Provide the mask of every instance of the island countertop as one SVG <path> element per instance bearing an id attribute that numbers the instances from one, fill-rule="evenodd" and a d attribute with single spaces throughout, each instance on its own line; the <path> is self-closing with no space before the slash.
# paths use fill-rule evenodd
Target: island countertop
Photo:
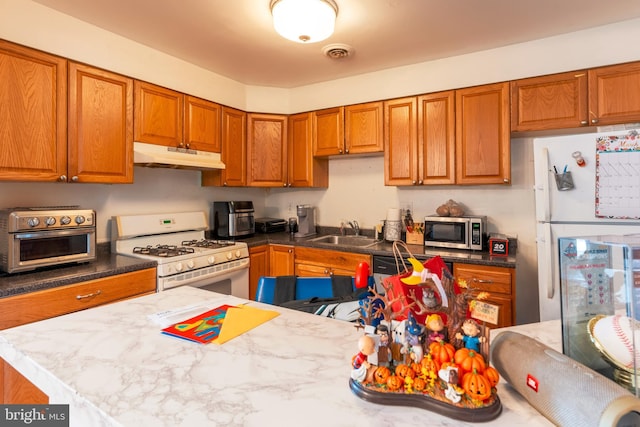
<path id="1" fill-rule="evenodd" d="M 389 425 L 472 425 L 418 408 L 379 405 L 362 400 L 352 393 L 348 385 L 351 359 L 357 352 L 357 341 L 362 332 L 349 323 L 250 301 L 252 306 L 279 311 L 279 316 L 226 343 L 202 345 L 162 335 L 159 326 L 148 317 L 154 313 L 204 303 L 213 308 L 222 304 L 243 304 L 246 300 L 188 287 L 181 288 L 128 300 L 6 330 L 0 332 L 0 356 L 46 394 L 52 404 L 69 404 L 71 426 L 200 426 L 229 425 L 257 426 L 274 425 L 370 426 Z M 502 379 L 497 388 L 503 407 L 501 416 L 482 425 L 537 426 L 552 425 L 507 384 Z M 532 324 L 508 329 L 523 332 L 557 349 L 560 345 L 560 325 Z"/>

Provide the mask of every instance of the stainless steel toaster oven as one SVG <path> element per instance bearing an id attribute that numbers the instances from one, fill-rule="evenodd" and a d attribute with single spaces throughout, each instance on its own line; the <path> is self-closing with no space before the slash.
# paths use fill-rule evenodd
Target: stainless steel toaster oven
<path id="1" fill-rule="evenodd" d="M 0 270 L 9 273 L 29 271 L 42 267 L 54 266 L 68 263 L 87 262 L 96 260 L 96 216 L 95 211 L 73 207 L 45 207 L 41 208 L 17 208 L 0 210 Z"/>

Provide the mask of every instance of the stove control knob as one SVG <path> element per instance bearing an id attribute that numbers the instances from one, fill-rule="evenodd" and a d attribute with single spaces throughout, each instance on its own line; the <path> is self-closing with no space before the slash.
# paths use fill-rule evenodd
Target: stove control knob
<path id="1" fill-rule="evenodd" d="M 241 251 L 240 250 L 236 250 L 235 252 L 235 256 L 236 258 L 240 258 L 241 254 Z"/>
<path id="2" fill-rule="evenodd" d="M 85 222 L 85 217 L 80 215 L 77 215 L 75 219 L 76 224 L 80 225 L 81 224 Z"/>
<path id="3" fill-rule="evenodd" d="M 27 224 L 31 227 L 35 227 L 39 225 L 40 224 L 40 220 L 36 217 L 34 217 L 29 219 L 28 218 Z"/>
<path id="4" fill-rule="evenodd" d="M 47 226 L 51 226 L 55 224 L 56 223 L 56 219 L 53 217 L 48 217 L 45 219 L 45 223 Z"/>
<path id="5" fill-rule="evenodd" d="M 63 216 L 62 218 L 61 216 L 60 223 L 62 225 L 67 225 L 71 222 L 71 218 L 68 216 Z"/>
<path id="6" fill-rule="evenodd" d="M 181 262 L 179 262 L 175 264 L 175 269 L 177 272 L 181 272 L 183 270 L 183 266 Z"/>
<path id="7" fill-rule="evenodd" d="M 231 252 L 228 252 L 226 255 L 227 259 L 230 260 L 232 259 L 233 255 Z"/>
<path id="8" fill-rule="evenodd" d="M 213 256 L 209 256 L 207 259 L 208 263 L 211 265 L 215 263 L 215 257 Z"/>
<path id="9" fill-rule="evenodd" d="M 192 260 L 188 260 L 187 265 L 187 266 L 189 269 L 193 269 L 195 266 L 195 262 Z"/>

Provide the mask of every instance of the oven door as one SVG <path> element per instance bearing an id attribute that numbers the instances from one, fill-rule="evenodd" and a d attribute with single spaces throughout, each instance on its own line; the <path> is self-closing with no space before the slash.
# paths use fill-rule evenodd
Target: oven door
<path id="1" fill-rule="evenodd" d="M 210 267 L 212 273 L 203 273 L 208 269 L 197 270 L 163 278 L 158 278 L 158 291 L 167 290 L 176 287 L 186 285 L 220 293 L 247 299 L 249 298 L 249 258 L 234 261 L 238 264 L 230 269 L 214 271 L 216 267 Z"/>
<path id="2" fill-rule="evenodd" d="M 80 228 L 82 229 L 52 230 L 13 234 L 9 244 L 7 272 L 11 273 L 32 270 L 39 267 L 50 266 L 74 262 L 88 262 L 96 259 L 95 238 L 95 229 Z"/>

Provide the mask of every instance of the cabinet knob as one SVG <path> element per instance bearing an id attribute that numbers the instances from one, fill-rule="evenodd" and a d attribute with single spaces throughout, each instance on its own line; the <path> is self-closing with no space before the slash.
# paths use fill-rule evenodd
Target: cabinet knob
<path id="1" fill-rule="evenodd" d="M 325 269 L 324 272 L 325 276 L 327 274 L 329 274 L 329 270 L 327 269 Z"/>
<path id="2" fill-rule="evenodd" d="M 59 181 L 64 182 L 68 181 L 67 180 L 67 176 L 66 175 L 62 175 L 59 177 Z"/>
<path id="3" fill-rule="evenodd" d="M 343 152 L 343 150 L 341 149 L 339 149 L 339 154 L 342 154 Z"/>
<path id="4" fill-rule="evenodd" d="M 412 180 L 412 185 L 417 185 L 417 181 L 416 180 Z"/>
<path id="5" fill-rule="evenodd" d="M 345 152 L 347 155 L 349 153 L 349 149 L 346 149 Z"/>
<path id="6" fill-rule="evenodd" d="M 226 181 L 224 183 L 223 181 L 223 186 L 227 186 L 228 185 Z"/>
<path id="7" fill-rule="evenodd" d="M 511 181 L 507 178 L 504 178 L 503 181 L 506 185 L 507 184 Z"/>
<path id="8" fill-rule="evenodd" d="M 600 121 L 596 118 L 595 118 L 591 120 L 592 125 L 593 124 L 596 124 Z"/>
<path id="9" fill-rule="evenodd" d="M 293 251 L 294 250 L 290 249 L 289 248 L 288 253 L 292 253 Z"/>
<path id="10" fill-rule="evenodd" d="M 419 185 L 423 185 L 423 180 L 419 180 L 418 183 Z"/>
<path id="11" fill-rule="evenodd" d="M 287 187 L 289 185 L 287 183 L 283 183 L 283 187 Z"/>
<path id="12" fill-rule="evenodd" d="M 187 150 L 188 149 L 190 148 L 190 144 L 188 142 L 186 145 Z"/>
<path id="13" fill-rule="evenodd" d="M 79 179 L 78 176 L 73 176 L 71 179 L 72 182 L 78 182 Z"/>
<path id="14" fill-rule="evenodd" d="M 589 123 L 585 120 L 584 120 L 580 122 L 581 126 L 582 124 L 583 126 L 588 124 Z"/>

